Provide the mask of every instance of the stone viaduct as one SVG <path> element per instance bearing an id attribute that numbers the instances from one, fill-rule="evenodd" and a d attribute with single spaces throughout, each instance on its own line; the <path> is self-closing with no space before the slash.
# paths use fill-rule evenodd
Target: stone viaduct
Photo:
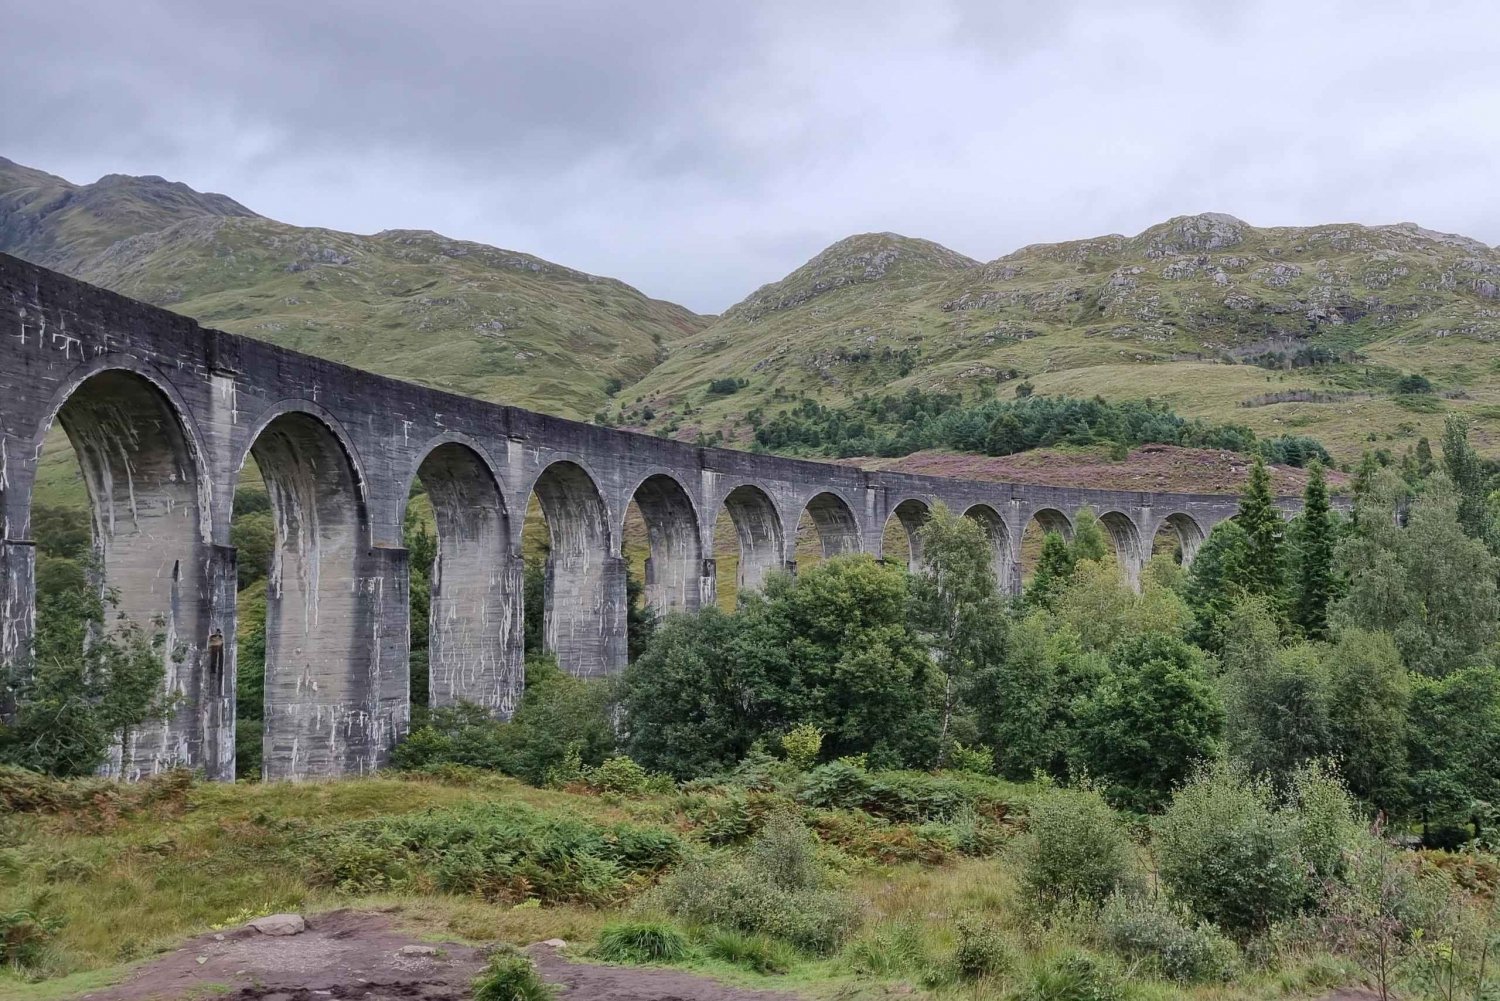
<path id="1" fill-rule="evenodd" d="M 583 677 L 613 672 L 626 662 L 626 609 L 622 522 L 634 499 L 650 535 L 645 598 L 658 610 L 693 609 L 714 600 L 713 528 L 722 509 L 732 516 L 740 548 L 739 586 L 753 588 L 771 571 L 791 569 L 797 525 L 810 513 L 825 555 L 859 551 L 880 555 L 889 518 L 912 533 L 937 501 L 981 521 L 993 543 L 995 573 L 1008 589 L 1019 587 L 1017 553 L 1029 521 L 1067 532 L 1079 507 L 1091 505 L 1108 529 L 1127 577 L 1136 577 L 1163 525 L 1175 530 L 1188 559 L 1213 525 L 1235 513 L 1234 497 L 1027 486 L 898 474 L 692 445 L 594 426 L 422 388 L 227 333 L 0 254 L 0 657 L 6 665 L 24 664 L 35 626 L 35 550 L 29 524 L 32 489 L 45 433 L 58 420 L 75 447 L 90 495 L 96 551 L 124 616 L 165 626 L 167 683 L 180 700 L 170 721 L 129 735 L 113 768 L 127 778 L 185 764 L 219 780 L 234 778 L 236 559 L 229 532 L 236 479 L 251 455 L 266 481 L 277 532 L 267 600 L 264 775 L 292 779 L 368 772 L 380 766 L 409 720 L 408 564 L 401 526 L 411 486 L 419 476 L 434 505 L 438 534 L 430 613 L 430 686 L 434 705 L 466 700 L 508 715 L 523 685 L 521 525 L 532 494 L 545 514 L 551 542 L 546 571 L 545 643 L 565 669 Z"/>

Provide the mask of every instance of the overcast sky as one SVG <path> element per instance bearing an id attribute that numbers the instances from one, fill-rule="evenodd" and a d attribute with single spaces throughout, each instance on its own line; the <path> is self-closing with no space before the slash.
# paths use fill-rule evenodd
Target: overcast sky
<path id="1" fill-rule="evenodd" d="M 1407 221 L 1500 243 L 1500 1 L 1341 0 L 1047 0 L 771 0 L 235 0 L 52 0 L 6 5 L 0 154 L 81 182 L 112 172 L 158 174 L 231 195 L 257 211 L 288 222 L 362 232 L 419 227 L 522 251 L 629 282 L 651 294 L 714 313 L 848 234 L 883 229 L 929 238 L 986 261 L 1029 243 L 1137 231 L 1174 214 L 1224 210 L 1259 225 Z"/>

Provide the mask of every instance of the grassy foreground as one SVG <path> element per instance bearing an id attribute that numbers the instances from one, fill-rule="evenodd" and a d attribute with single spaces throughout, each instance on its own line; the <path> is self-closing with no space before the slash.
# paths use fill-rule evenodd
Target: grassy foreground
<path id="1" fill-rule="evenodd" d="M 797 811 L 819 837 L 818 856 L 835 872 L 851 932 L 829 948 L 803 948 L 663 917 L 653 902 L 675 866 L 716 844 L 749 858 L 742 834 L 789 800 L 785 795 L 717 789 L 623 794 L 575 785 L 567 791 L 541 790 L 498 775 L 453 770 L 438 776 L 391 776 L 323 783 L 210 785 L 173 775 L 133 788 L 86 780 L 20 789 L 9 775 L 0 839 L 0 923 L 27 911 L 58 926 L 29 966 L 0 972 L 0 998 L 62 998 L 115 981 L 139 962 L 192 936 L 281 910 L 317 911 L 348 906 L 389 910 L 423 937 L 518 944 L 563 937 L 583 959 L 608 954 L 593 942 L 679 937 L 676 963 L 744 983 L 839 998 L 879 997 L 898 984 L 942 998 L 1041 997 L 1074 955 L 1092 947 L 1086 922 L 1032 918 L 1022 894 L 1011 845 L 1035 789 L 972 776 L 876 776 L 862 794 L 799 795 Z M 1312 995 L 1359 978 L 1349 964 L 1325 955 L 1288 953 L 1267 964 L 1247 961 L 1231 982 L 1192 987 L 1157 979 L 1123 963 L 1116 968 L 1131 998 L 1263 998 Z M 506 839 L 505 866 L 475 860 L 495 839 Z M 480 816 L 488 827 L 463 827 Z"/>

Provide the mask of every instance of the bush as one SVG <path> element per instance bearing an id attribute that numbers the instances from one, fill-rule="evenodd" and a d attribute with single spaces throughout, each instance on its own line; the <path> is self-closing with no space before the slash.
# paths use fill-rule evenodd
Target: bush
<path id="1" fill-rule="evenodd" d="M 312 881 L 356 893 L 406 887 L 421 873 L 440 890 L 514 902 L 530 899 L 601 904 L 621 899 L 633 887 L 681 858 L 683 840 L 668 829 L 623 823 L 603 825 L 569 817 L 549 816 L 519 805 L 481 804 L 447 810 L 351 823 L 312 840 L 308 851 Z"/>
<path id="2" fill-rule="evenodd" d="M 670 915 L 692 923 L 772 936 L 812 952 L 827 953 L 836 948 L 858 924 L 859 909 L 835 884 L 835 877 L 817 857 L 816 843 L 810 831 L 795 816 L 784 813 L 773 815 L 738 860 L 718 853 L 696 858 L 677 868 L 664 879 L 653 899 Z"/>
<path id="3" fill-rule="evenodd" d="M 971 811 L 997 819 L 1003 818 L 1019 803 L 1015 788 L 999 780 L 961 772 L 933 774 L 917 772 L 870 772 L 842 760 L 812 769 L 798 784 L 796 795 L 800 802 L 817 808 L 857 810 L 888 820 L 905 823 L 948 820 Z"/>
<path id="4" fill-rule="evenodd" d="M 549 1001 L 555 994 L 554 988 L 544 982 L 526 957 L 512 952 L 502 952 L 492 957 L 488 966 L 472 983 L 472 1001 Z"/>
<path id="5" fill-rule="evenodd" d="M 762 934 L 749 934 L 729 929 L 711 931 L 704 945 L 704 951 L 710 957 L 766 975 L 776 975 L 788 973 L 797 960 L 795 952 L 783 942 Z"/>
<path id="6" fill-rule="evenodd" d="M 1122 976 L 1112 965 L 1086 953 L 1078 952 L 1066 952 L 1035 971 L 1027 984 L 1015 995 L 1016 1001 L 1122 1001 L 1126 994 Z"/>
<path id="7" fill-rule="evenodd" d="M 788 761 L 799 770 L 805 770 L 811 767 L 816 761 L 821 749 L 823 734 L 821 730 L 812 724 L 803 723 L 796 726 L 781 737 L 781 745 Z"/>
<path id="8" fill-rule="evenodd" d="M 972 915 L 964 915 L 957 920 L 955 928 L 958 940 L 952 961 L 955 972 L 960 979 L 972 980 L 1013 971 L 1016 966 L 1016 954 L 998 926 L 994 923 Z"/>
<path id="9" fill-rule="evenodd" d="M 982 744 L 970 747 L 955 741 L 947 754 L 947 767 L 953 771 L 983 775 L 991 774 L 994 769 L 994 753 L 992 749 Z"/>
<path id="10" fill-rule="evenodd" d="M 633 921 L 607 925 L 601 932 L 592 954 L 608 962 L 623 963 L 668 963 L 679 962 L 689 957 L 690 949 L 687 940 L 678 930 L 666 923 L 649 921 Z"/>
<path id="11" fill-rule="evenodd" d="M 1298 911 L 1309 899 L 1308 867 L 1300 850 L 1297 819 L 1293 811 L 1277 810 L 1269 783 L 1249 776 L 1241 766 L 1222 762 L 1206 769 L 1175 794 L 1170 807 L 1157 822 L 1155 844 L 1161 878 L 1169 892 L 1192 911 L 1242 941 Z"/>
<path id="12" fill-rule="evenodd" d="M 671 792 L 675 788 L 675 784 L 670 776 L 648 772 L 634 760 L 624 755 L 616 755 L 607 759 L 597 767 L 585 771 L 584 778 L 589 787 L 597 791 L 634 795 Z"/>
<path id="13" fill-rule="evenodd" d="M 1128 886 L 1136 877 L 1134 850 L 1120 818 L 1095 790 L 1056 790 L 1031 805 L 1027 833 L 1019 840 L 1016 850 L 1021 868 L 1021 884 L 1043 909 L 1065 904 L 1100 904 L 1115 892 Z"/>
<path id="14" fill-rule="evenodd" d="M 45 918 L 30 910 L 23 909 L 7 913 L 0 911 L 0 964 L 24 968 L 38 964 L 44 955 L 47 946 L 64 924 L 60 918 Z"/>
<path id="15" fill-rule="evenodd" d="M 1180 982 L 1228 982 L 1233 978 L 1236 967 L 1237 952 L 1233 944 L 1210 925 L 1191 923 L 1175 910 L 1154 899 L 1117 893 L 1107 901 L 1099 917 L 1100 936 L 1104 944 L 1128 960 L 1145 965 L 1155 975 Z"/>

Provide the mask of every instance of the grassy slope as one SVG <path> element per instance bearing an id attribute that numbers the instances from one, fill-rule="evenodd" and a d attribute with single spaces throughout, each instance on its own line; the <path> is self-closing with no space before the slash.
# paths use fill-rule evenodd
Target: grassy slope
<path id="1" fill-rule="evenodd" d="M 683 812 L 684 800 L 669 795 L 628 798 L 538 790 L 501 776 L 487 776 L 470 785 L 389 777 L 351 779 L 333 783 L 194 785 L 183 802 L 167 798 L 154 808 L 123 814 L 97 809 L 54 815 L 21 814 L 7 818 L 0 912 L 44 899 L 46 912 L 67 918 L 41 983 L 27 982 L 11 971 L 0 971 L 0 1001 L 70 997 L 119 980 L 140 960 L 175 947 L 186 937 L 283 910 L 320 911 L 344 906 L 377 907 L 395 913 L 419 935 L 436 940 L 530 942 L 558 936 L 585 948 L 607 922 L 624 916 L 630 903 L 598 908 L 566 904 L 526 907 L 421 889 L 394 896 L 354 896 L 309 884 L 304 864 L 307 836 L 348 821 L 415 813 L 479 802 L 522 803 L 551 814 L 614 822 L 668 823 L 692 838 L 696 826 Z M 929 964 L 944 964 L 955 946 L 955 918 L 972 914 L 997 923 L 1022 960 L 1016 976 L 1075 944 L 1075 931 L 1038 928 L 1026 915 L 1013 866 L 1004 853 L 992 859 L 952 859 L 944 865 L 855 863 L 850 890 L 864 903 L 865 927 L 844 953 L 827 959 L 803 956 L 785 976 L 765 977 L 701 957 L 690 964 L 708 973 L 756 986 L 798 990 L 814 997 L 877 998 L 900 992 Z M 1150 998 L 1266 998 L 1301 995 L 1309 988 L 1307 959 L 1288 955 L 1276 973 L 1249 972 L 1238 984 L 1187 990 L 1149 979 L 1136 981 Z M 966 1000 L 1006 998 L 1020 981 L 1006 979 L 938 987 L 931 996 Z"/>
<path id="2" fill-rule="evenodd" d="M 899 391 L 910 386 L 1010 393 L 1010 370 L 1032 381 L 1038 393 L 1163 398 L 1187 415 L 1246 424 L 1264 435 L 1295 431 L 1322 437 L 1341 460 L 1356 458 L 1374 432 L 1381 443 L 1434 435 L 1448 411 L 1474 420 L 1476 445 L 1487 454 L 1500 454 L 1500 253 L 1475 241 L 1430 233 L 1408 225 L 1258 229 L 1221 215 L 1177 218 L 1138 235 L 1029 247 L 982 266 L 926 242 L 875 233 L 839 242 L 781 281 L 765 286 L 703 330 L 673 342 L 667 361 L 622 396 L 616 411 L 627 426 L 678 426 L 678 436 L 723 429 L 731 440 L 749 440 L 744 415 L 753 408 L 774 409 L 804 395 L 832 404 L 865 392 Z M 1222 363 L 1271 350 L 1292 352 L 1305 345 L 1358 354 L 1356 363 L 1285 372 Z M 1396 375 L 1421 372 L 1453 399 L 1436 400 L 1434 412 L 1414 412 L 1390 397 Z M 1251 404 L 1267 394 L 1301 390 L 1361 394 L 1333 402 Z M 707 382 L 725 376 L 745 377 L 750 385 L 729 397 L 709 397 Z"/>

